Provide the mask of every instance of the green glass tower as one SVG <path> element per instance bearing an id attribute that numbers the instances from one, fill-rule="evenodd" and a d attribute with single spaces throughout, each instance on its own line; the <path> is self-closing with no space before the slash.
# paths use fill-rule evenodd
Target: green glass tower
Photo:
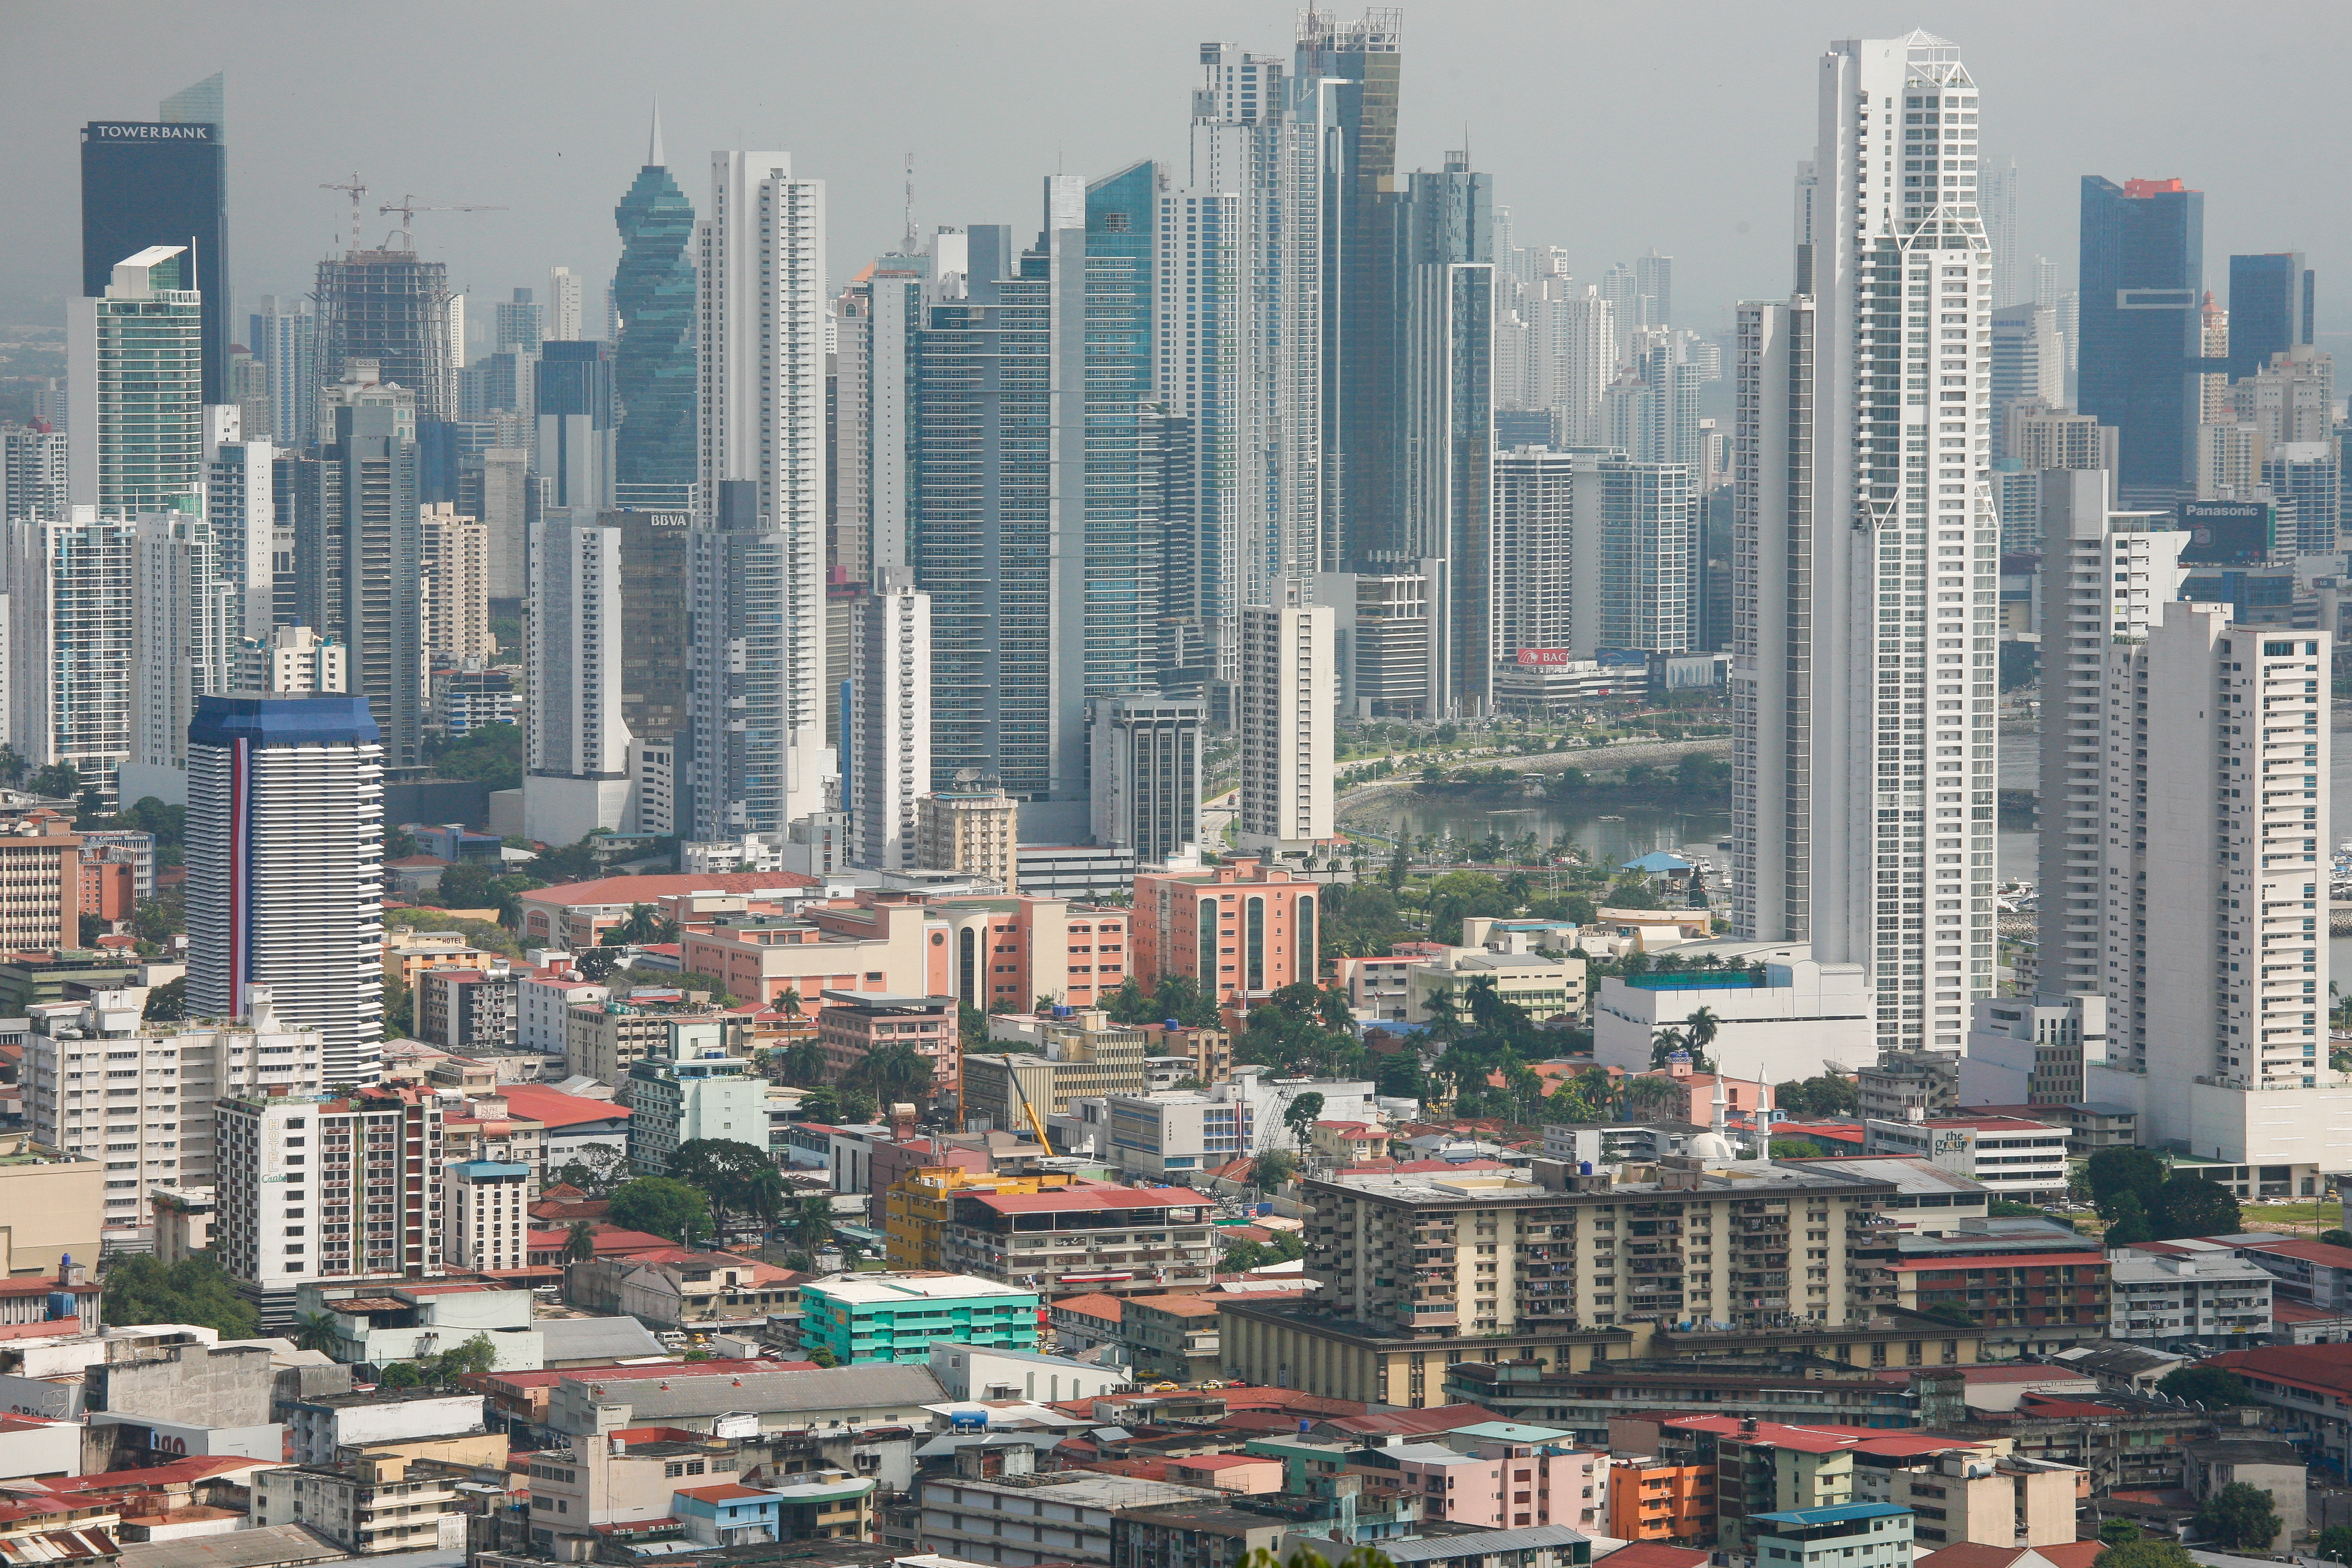
<path id="1" fill-rule="evenodd" d="M 203 489 L 202 373 L 204 329 L 202 295 L 186 285 L 188 253 L 184 246 L 153 246 L 117 259 L 101 297 L 75 299 L 68 353 L 74 437 L 68 447 L 69 494 L 73 504 L 99 506 L 112 514 L 175 510 Z"/>
<path id="2" fill-rule="evenodd" d="M 619 325 L 614 374 L 621 420 L 617 437 L 615 500 L 625 510 L 689 510 L 697 468 L 696 276 L 689 252 L 695 220 L 692 207 L 666 168 L 656 110 L 646 164 L 614 212 L 623 248 L 612 288 Z"/>

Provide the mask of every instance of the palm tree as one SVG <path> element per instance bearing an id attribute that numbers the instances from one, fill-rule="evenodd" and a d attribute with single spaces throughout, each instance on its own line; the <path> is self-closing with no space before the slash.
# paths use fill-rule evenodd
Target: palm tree
<path id="1" fill-rule="evenodd" d="M 1702 1005 L 1687 1016 L 1685 1023 L 1696 1067 L 1703 1070 L 1712 1070 L 1708 1064 L 1707 1052 L 1718 1032 L 1720 1021 L 1709 1007 Z"/>
<path id="2" fill-rule="evenodd" d="M 629 915 L 614 933 L 621 943 L 642 944 L 660 940 L 662 928 L 665 922 L 652 905 L 638 902 L 633 905 Z"/>
<path id="3" fill-rule="evenodd" d="M 794 1214 L 793 1225 L 793 1239 L 803 1247 L 813 1250 L 824 1245 L 833 1237 L 833 1213 L 830 1196 L 823 1194 L 810 1194 L 803 1197 Z"/>
<path id="4" fill-rule="evenodd" d="M 331 1353 L 337 1337 L 337 1326 L 333 1314 L 323 1311 L 304 1313 L 297 1321 L 296 1345 L 298 1349 Z"/>
<path id="5" fill-rule="evenodd" d="M 778 1010 L 787 1018 L 797 1019 L 802 1016 L 802 1003 L 798 989 L 788 988 L 775 998 Z"/>
<path id="6" fill-rule="evenodd" d="M 595 1255 L 593 1223 L 585 1219 L 574 1221 L 569 1228 L 562 1259 L 567 1263 L 583 1263 L 593 1260 Z"/>
<path id="7" fill-rule="evenodd" d="M 21 784 L 28 769 L 27 761 L 12 746 L 0 742 L 0 787 L 13 788 Z"/>

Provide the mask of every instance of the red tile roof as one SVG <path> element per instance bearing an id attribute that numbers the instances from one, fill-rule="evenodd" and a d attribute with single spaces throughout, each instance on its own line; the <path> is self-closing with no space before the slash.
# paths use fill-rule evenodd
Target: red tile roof
<path id="1" fill-rule="evenodd" d="M 1190 1188 L 1172 1187 L 1146 1189 L 1095 1189 L 1013 1194 L 968 1191 L 955 1194 L 982 1204 L 1001 1213 L 1087 1212 L 1108 1208 L 1139 1209 L 1196 1206 L 1207 1201 Z"/>
<path id="2" fill-rule="evenodd" d="M 702 1501 L 721 1501 L 746 1499 L 766 1499 L 773 1494 L 734 1483 L 719 1483 L 707 1486 L 676 1489 L 676 1495 L 691 1498 Z"/>
<path id="3" fill-rule="evenodd" d="M 2337 1397 L 2352 1397 L 2352 1343 L 2301 1346 L 2268 1346 L 2244 1351 L 2222 1352 L 2199 1363 L 2289 1384 L 2308 1391 Z"/>
<path id="4" fill-rule="evenodd" d="M 1916 1559 L 1915 1568 L 2007 1568 L 2030 1553 L 2055 1564 L 2057 1568 L 2088 1568 L 2105 1544 L 2095 1540 L 2024 1548 L 1967 1542 L 1954 1544 Z"/>
<path id="5" fill-rule="evenodd" d="M 1494 1421 L 1494 1413 L 1477 1405 L 1459 1404 L 1424 1409 L 1402 1410 L 1337 1417 L 1322 1424 L 1349 1435 L 1386 1435 L 1413 1436 L 1441 1433 Z"/>
<path id="6" fill-rule="evenodd" d="M 2245 1248 L 2279 1256 L 2293 1258 L 2331 1268 L 2352 1269 L 2352 1248 L 2313 1241 L 2282 1237 L 2275 1240 L 2251 1241 L 2239 1244 Z"/>
<path id="7" fill-rule="evenodd" d="M 1066 1311 L 1114 1324 L 1120 1321 L 1123 1309 L 1120 1298 L 1103 1293 L 1092 1293 L 1058 1299 L 1050 1305 L 1053 1311 Z"/>
<path id="8" fill-rule="evenodd" d="M 1612 1568 L 1697 1568 L 1709 1561 L 1709 1553 L 1699 1550 L 1675 1547 L 1660 1542 L 1633 1542 L 1594 1561 L 1595 1564 L 1607 1563 Z"/>
<path id="9" fill-rule="evenodd" d="M 546 1085 L 519 1083 L 504 1086 L 502 1092 L 514 1114 L 541 1122 L 550 1132 L 585 1122 L 629 1117 L 630 1109 L 615 1102 L 567 1094 Z"/>

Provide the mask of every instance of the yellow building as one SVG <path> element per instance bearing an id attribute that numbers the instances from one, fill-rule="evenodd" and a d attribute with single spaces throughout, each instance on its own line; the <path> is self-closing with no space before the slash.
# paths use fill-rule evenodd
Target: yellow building
<path id="1" fill-rule="evenodd" d="M 888 1187 L 885 1195 L 886 1256 L 893 1270 L 943 1269 L 940 1233 L 951 1218 L 955 1197 L 961 1193 L 981 1192 L 1025 1194 L 1066 1189 L 1073 1178 L 1061 1173 L 1021 1175 L 984 1173 L 956 1167 L 922 1167 Z"/>
<path id="2" fill-rule="evenodd" d="M 35 1142 L 27 1133 L 0 1134 L 0 1272 L 8 1277 L 54 1276 L 64 1255 L 94 1268 L 99 1259 L 103 1225 L 104 1171 L 100 1162 Z"/>
<path id="3" fill-rule="evenodd" d="M 386 977 L 414 987 L 418 974 L 426 969 L 487 968 L 493 954 L 477 948 L 460 933 L 436 930 L 421 931 L 397 926 L 387 933 L 383 943 L 383 966 Z"/>

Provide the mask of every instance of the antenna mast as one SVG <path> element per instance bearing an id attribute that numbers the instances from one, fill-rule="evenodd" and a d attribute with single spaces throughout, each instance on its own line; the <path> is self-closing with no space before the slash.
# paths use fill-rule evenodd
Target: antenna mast
<path id="1" fill-rule="evenodd" d="M 919 254 L 919 242 L 914 216 L 915 173 L 915 154 L 909 151 L 905 156 L 904 194 L 904 237 L 902 244 L 903 253 L 910 257 Z"/>

